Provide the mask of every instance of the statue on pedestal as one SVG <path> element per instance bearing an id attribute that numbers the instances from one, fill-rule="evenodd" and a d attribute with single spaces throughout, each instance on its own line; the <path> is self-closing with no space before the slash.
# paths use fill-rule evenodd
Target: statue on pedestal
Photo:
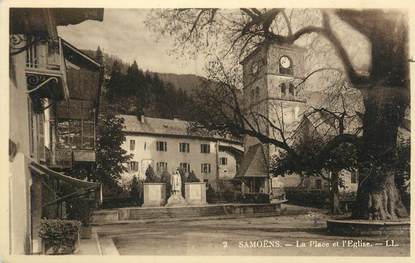
<path id="1" fill-rule="evenodd" d="M 178 170 L 176 170 L 176 171 L 171 177 L 172 195 L 176 194 L 180 194 L 181 196 L 181 187 L 182 185 L 181 178 L 180 174 Z"/>
<path id="2" fill-rule="evenodd" d="M 166 206 L 179 206 L 186 205 L 186 203 L 183 197 L 181 192 L 182 186 L 182 182 L 180 174 L 178 168 L 175 173 L 171 176 L 171 187 L 172 185 L 171 195 L 167 202 Z"/>

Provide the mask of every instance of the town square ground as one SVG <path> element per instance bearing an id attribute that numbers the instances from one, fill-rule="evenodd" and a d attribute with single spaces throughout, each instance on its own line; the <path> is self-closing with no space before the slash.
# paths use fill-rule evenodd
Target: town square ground
<path id="1" fill-rule="evenodd" d="M 326 230 L 326 220 L 331 218 L 325 211 L 321 210 L 285 205 L 290 212 L 282 216 L 247 218 L 194 218 L 190 220 L 149 220 L 145 221 L 102 225 L 94 227 L 102 254 L 136 255 L 243 255 L 258 256 L 262 255 L 277 256 L 391 256 L 409 256 L 410 247 L 409 236 L 355 237 L 341 237 L 328 234 Z M 89 252 L 84 250 L 83 254 Z"/>

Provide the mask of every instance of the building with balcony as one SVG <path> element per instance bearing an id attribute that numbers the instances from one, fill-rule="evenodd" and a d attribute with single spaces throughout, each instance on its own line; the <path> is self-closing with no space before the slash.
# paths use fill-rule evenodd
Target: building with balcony
<path id="1" fill-rule="evenodd" d="M 192 132 L 187 121 L 176 119 L 167 119 L 153 118 L 142 116 L 139 117 L 131 115 L 120 115 L 116 117 L 124 119 L 125 128 L 123 129 L 126 139 L 122 147 L 128 154 L 132 154 L 133 157 L 128 164 L 128 172 L 122 176 L 122 184 L 127 187 L 131 182 L 133 176 L 138 176 L 139 179 L 144 180 L 146 170 L 150 165 L 159 176 L 165 170 L 172 174 L 177 168 L 181 168 L 188 173 L 192 170 L 200 180 L 210 184 L 215 190 L 219 187 L 218 182 L 230 180 L 235 177 L 243 150 L 242 142 L 236 138 L 230 137 L 224 137 L 198 132 Z"/>
<path id="2" fill-rule="evenodd" d="M 94 162 L 93 151 L 94 126 L 87 124 L 95 122 L 97 97 L 99 93 L 101 70 L 100 64 L 87 57 L 57 35 L 57 27 L 75 24 L 91 19 L 99 21 L 103 21 L 103 9 L 76 9 L 68 8 L 60 9 L 38 8 L 11 8 L 10 13 L 10 30 L 9 97 L 10 120 L 9 125 L 9 234 L 10 254 L 35 254 L 40 252 L 41 246 L 38 231 L 41 218 L 61 218 L 65 212 L 62 203 L 69 197 L 61 196 L 61 187 L 66 184 L 76 188 L 79 194 L 87 194 L 100 188 L 99 184 L 67 176 L 63 171 L 77 161 Z M 72 132 L 68 137 L 75 140 L 69 142 L 77 145 L 70 147 L 70 158 L 61 158 L 59 140 L 63 135 L 58 131 L 59 123 L 68 120 L 76 122 L 80 119 L 88 123 L 80 125 L 81 142 L 93 146 L 77 148 L 79 144 L 74 143 L 79 133 Z M 72 100 L 81 100 L 87 111 L 94 112 L 89 115 L 66 113 L 62 113 L 61 106 L 72 105 Z M 84 74 L 95 74 L 95 82 L 91 81 L 91 85 L 83 85 Z M 79 97 L 79 89 L 90 97 Z M 78 150 L 87 150 L 87 154 L 74 153 Z"/>
<path id="3" fill-rule="evenodd" d="M 94 59 L 88 56 L 66 41 L 62 39 L 63 52 L 66 66 L 67 80 L 69 91 L 68 99 L 60 101 L 50 110 L 46 122 L 51 124 L 50 130 L 52 131 L 46 143 L 50 151 L 47 162 L 50 167 L 63 170 L 72 168 L 75 165 L 79 165 L 90 166 L 95 164 L 95 157 L 96 125 L 97 124 L 99 101 L 103 79 L 103 70 L 101 64 L 101 58 Z"/>

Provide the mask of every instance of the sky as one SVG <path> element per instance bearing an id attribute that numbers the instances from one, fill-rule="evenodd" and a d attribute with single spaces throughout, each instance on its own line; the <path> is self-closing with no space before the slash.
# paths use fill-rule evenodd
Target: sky
<path id="1" fill-rule="evenodd" d="M 80 49 L 89 49 L 96 50 L 99 45 L 102 51 L 109 54 L 114 55 L 126 62 L 132 63 L 135 59 L 141 69 L 165 73 L 190 74 L 204 75 L 204 64 L 202 58 L 191 59 L 178 57 L 167 54 L 173 49 L 173 40 L 168 38 L 158 39 L 158 35 L 148 29 L 144 23 L 146 17 L 150 9 L 105 9 L 103 22 L 88 20 L 80 24 L 62 27 L 58 28 L 59 35 L 66 40 Z"/>
<path id="2" fill-rule="evenodd" d="M 172 50 L 174 46 L 173 38 L 165 37 L 161 38 L 159 34 L 146 26 L 144 22 L 151 9 L 105 9 L 103 22 L 88 20 L 76 25 L 61 27 L 58 28 L 59 35 L 72 44 L 81 49 L 89 49 L 96 50 L 98 46 L 106 53 L 117 56 L 125 62 L 130 63 L 136 60 L 141 69 L 150 71 L 163 73 L 192 74 L 203 76 L 207 75 L 204 70 L 206 60 L 200 55 L 194 58 L 175 56 Z M 367 43 L 355 30 L 348 28 L 345 24 L 334 21 L 334 26 L 352 59 L 355 65 L 359 67 L 368 63 L 369 57 L 369 52 Z"/>

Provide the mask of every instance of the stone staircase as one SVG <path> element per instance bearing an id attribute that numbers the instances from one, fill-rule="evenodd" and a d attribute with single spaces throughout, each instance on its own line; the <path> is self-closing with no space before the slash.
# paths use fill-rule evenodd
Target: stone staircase
<path id="1" fill-rule="evenodd" d="M 184 219 L 206 217 L 227 217 L 231 218 L 240 217 L 255 217 L 280 215 L 281 211 L 281 203 L 275 203 L 271 204 L 213 204 L 198 206 L 163 207 L 133 207 L 114 209 L 104 209 L 95 211 L 92 218 L 92 224 L 98 225 L 103 224 L 131 221 L 144 220 L 180 219 Z"/>

